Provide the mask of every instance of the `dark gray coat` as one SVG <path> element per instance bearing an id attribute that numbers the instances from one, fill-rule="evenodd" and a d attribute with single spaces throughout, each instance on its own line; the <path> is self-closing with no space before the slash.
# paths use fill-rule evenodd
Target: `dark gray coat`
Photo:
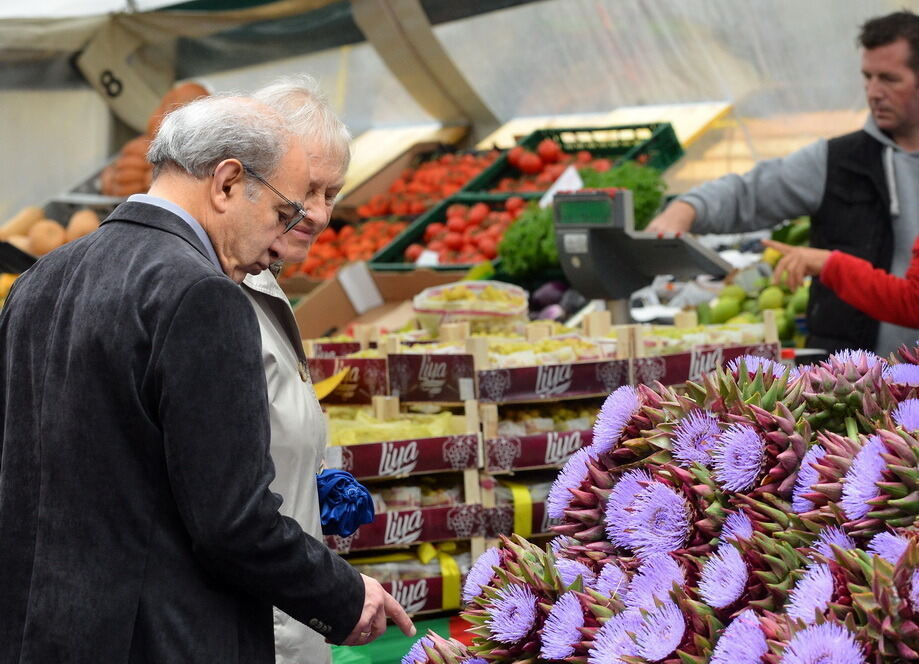
<path id="1" fill-rule="evenodd" d="M 277 510 L 281 499 L 268 490 L 275 471 L 269 453 L 269 422 L 257 320 L 240 288 L 209 262 L 192 230 L 174 214 L 143 203 L 125 203 L 94 233 L 45 256 L 16 282 L 0 319 L 0 663 L 273 663 L 272 604 L 341 643 L 361 615 L 364 589 L 358 573 Z"/>

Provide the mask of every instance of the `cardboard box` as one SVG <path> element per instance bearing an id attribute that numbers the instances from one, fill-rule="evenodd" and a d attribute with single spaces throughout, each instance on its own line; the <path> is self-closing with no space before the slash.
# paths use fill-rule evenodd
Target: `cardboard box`
<path id="1" fill-rule="evenodd" d="M 335 279 L 329 280 L 314 289 L 299 301 L 293 310 L 303 338 L 308 339 L 321 337 L 343 332 L 351 324 L 378 325 L 386 329 L 396 329 L 402 326 L 414 316 L 412 298 L 426 288 L 458 281 L 456 273 L 439 272 L 424 269 L 401 273 L 372 272 L 362 263 L 355 263 L 341 270 Z"/>

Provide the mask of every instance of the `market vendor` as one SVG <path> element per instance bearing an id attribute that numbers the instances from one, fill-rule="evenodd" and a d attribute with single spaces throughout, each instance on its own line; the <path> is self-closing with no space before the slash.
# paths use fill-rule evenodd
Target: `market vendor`
<path id="1" fill-rule="evenodd" d="M 271 606 L 276 605 L 336 643 L 361 644 L 382 633 L 389 613 L 406 633 L 415 631 L 394 599 L 278 511 L 280 500 L 269 488 L 275 473 L 269 452 L 269 412 L 256 315 L 237 284 L 281 257 L 296 212 L 287 201 L 301 199 L 311 186 L 308 155 L 283 116 L 250 99 L 214 96 L 190 103 L 166 117 L 148 153 L 155 175 L 149 193 L 121 204 L 97 231 L 46 255 L 17 280 L 0 315 L 0 346 L 3 356 L 0 396 L 0 588 L 0 662 L 52 662 L 275 663 Z M 264 179 L 284 200 L 260 185 Z"/>
<path id="2" fill-rule="evenodd" d="M 767 229 L 785 219 L 811 215 L 811 246 L 849 253 L 899 277 L 907 272 L 914 238 L 919 232 L 919 17 L 907 10 L 869 20 L 862 26 L 858 41 L 862 49 L 862 72 L 870 114 L 862 130 L 828 140 L 819 140 L 783 158 L 761 162 L 746 175 L 731 174 L 695 188 L 672 203 L 647 228 L 653 232 L 729 233 Z M 834 351 L 844 348 L 862 348 L 886 355 L 902 344 L 915 342 L 915 330 L 880 322 L 837 297 L 821 280 L 812 281 L 808 310 L 808 345 Z"/>

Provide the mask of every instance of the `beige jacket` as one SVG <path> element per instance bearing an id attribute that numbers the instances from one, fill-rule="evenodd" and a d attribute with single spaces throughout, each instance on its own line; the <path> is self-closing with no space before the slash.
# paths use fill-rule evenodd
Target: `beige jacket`
<path id="1" fill-rule="evenodd" d="M 242 285 L 256 312 L 261 332 L 263 362 L 266 375 L 271 423 L 271 453 L 276 469 L 276 476 L 270 488 L 283 497 L 281 513 L 297 520 L 305 532 L 318 539 L 322 539 L 316 479 L 323 457 L 327 437 L 326 424 L 310 380 L 298 327 L 286 296 L 271 273 L 267 270 L 257 275 L 247 275 Z M 277 664 L 327 664 L 331 661 L 330 648 L 318 633 L 275 609 L 275 648 Z"/>

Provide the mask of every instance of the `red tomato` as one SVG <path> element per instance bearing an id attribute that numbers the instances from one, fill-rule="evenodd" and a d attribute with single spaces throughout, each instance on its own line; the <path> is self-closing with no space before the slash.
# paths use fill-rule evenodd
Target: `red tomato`
<path id="1" fill-rule="evenodd" d="M 435 240 L 428 243 L 428 249 L 435 252 L 439 252 L 445 249 L 445 243 L 441 240 Z"/>
<path id="2" fill-rule="evenodd" d="M 515 167 L 519 167 L 519 163 L 521 156 L 525 153 L 525 149 L 521 146 L 516 146 L 509 151 L 507 155 L 507 160 L 511 165 Z"/>
<path id="3" fill-rule="evenodd" d="M 541 172 L 543 168 L 543 162 L 537 154 L 530 152 L 525 152 L 519 159 L 518 167 L 520 171 L 526 174 L 536 174 Z"/>
<path id="4" fill-rule="evenodd" d="M 469 211 L 467 215 L 467 220 L 472 224 L 480 224 L 488 216 L 490 209 L 486 203 L 480 202 L 474 205 Z"/>
<path id="5" fill-rule="evenodd" d="M 495 239 L 487 236 L 479 237 L 478 242 L 478 249 L 486 258 L 491 259 L 497 257 L 497 244 Z"/>
<path id="6" fill-rule="evenodd" d="M 612 166 L 612 162 L 608 159 L 597 159 L 592 162 L 591 167 L 598 172 L 604 172 L 608 171 Z"/>
<path id="7" fill-rule="evenodd" d="M 445 246 L 450 249 L 457 250 L 463 246 L 464 242 L 462 235 L 460 233 L 452 232 L 448 232 L 444 240 Z"/>
<path id="8" fill-rule="evenodd" d="M 424 237 L 425 242 L 429 242 L 441 232 L 446 228 L 444 224 L 437 222 L 435 222 L 428 225 L 425 229 L 423 238 Z"/>
<path id="9" fill-rule="evenodd" d="M 552 138 L 545 138 L 537 145 L 537 153 L 544 163 L 553 163 L 559 161 L 562 155 L 562 149 Z"/>
<path id="10" fill-rule="evenodd" d="M 316 237 L 316 242 L 320 244 L 331 243 L 336 239 L 337 235 L 335 230 L 331 227 L 327 227 Z"/>
<path id="11" fill-rule="evenodd" d="M 505 204 L 505 208 L 507 211 L 512 213 L 525 207 L 525 203 L 524 199 L 518 196 L 512 196 L 506 200 Z"/>
<path id="12" fill-rule="evenodd" d="M 577 163 L 582 164 L 587 164 L 593 159 L 592 154 L 586 150 L 582 150 L 577 153 L 576 158 Z"/>
<path id="13" fill-rule="evenodd" d="M 455 216 L 448 219 L 446 226 L 449 231 L 458 233 L 462 233 L 466 229 L 467 223 L 462 217 Z"/>
<path id="14" fill-rule="evenodd" d="M 451 204 L 447 209 L 446 214 L 447 217 L 460 216 L 466 217 L 465 216 L 468 209 L 468 206 L 460 204 Z"/>
<path id="15" fill-rule="evenodd" d="M 413 243 L 407 247 L 404 253 L 407 261 L 414 263 L 418 258 L 421 254 L 424 248 L 421 244 Z"/>

